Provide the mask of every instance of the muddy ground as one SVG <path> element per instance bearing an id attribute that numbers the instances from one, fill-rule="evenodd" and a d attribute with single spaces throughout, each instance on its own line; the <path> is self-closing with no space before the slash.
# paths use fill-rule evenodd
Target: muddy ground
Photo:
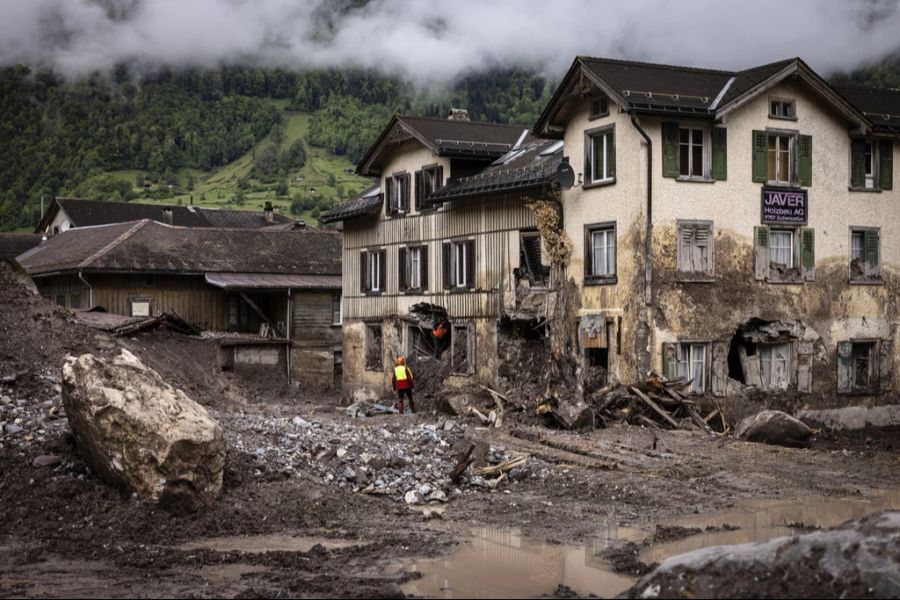
<path id="1" fill-rule="evenodd" d="M 810 449 L 791 449 L 748 443 L 692 431 L 655 431 L 624 425 L 582 433 L 554 431 L 513 415 L 501 429 L 485 429 L 471 421 L 432 413 L 352 419 L 344 415 L 337 394 L 307 395 L 298 389 L 216 370 L 212 342 L 159 330 L 120 340 L 80 326 L 66 313 L 0 280 L 0 433 L 0 597 L 221 597 L 293 596 L 316 597 L 400 597 L 402 584 L 417 577 L 414 561 L 449 554 L 478 526 L 513 527 L 535 540 L 577 544 L 589 541 L 609 523 L 652 531 L 678 517 L 727 509 L 746 499 L 806 496 L 865 497 L 879 489 L 900 488 L 897 431 L 819 432 Z M 88 472 L 72 444 L 59 397 L 58 379 L 62 358 L 67 352 L 106 352 L 124 344 L 208 409 L 224 426 L 228 450 L 223 492 L 217 505 L 192 515 L 176 516 L 105 486 Z M 454 485 L 439 471 L 454 462 L 454 453 L 470 440 L 486 442 L 485 462 L 524 454 L 529 462 L 516 476 L 493 487 L 471 475 Z M 190 545 L 211 538 L 263 534 L 303 536 L 311 547 L 252 554 Z M 444 490 L 448 498 L 442 518 L 428 518 L 404 502 L 404 489 L 426 483 Z M 643 568 L 623 542 L 619 568 L 640 572 Z M 356 444 L 382 438 L 388 440 L 362 457 Z M 51 466 L 33 466 L 36 457 L 54 456 Z M 682 535 L 677 529 L 661 529 L 660 539 Z M 342 477 L 348 466 L 355 470 L 354 477 Z"/>

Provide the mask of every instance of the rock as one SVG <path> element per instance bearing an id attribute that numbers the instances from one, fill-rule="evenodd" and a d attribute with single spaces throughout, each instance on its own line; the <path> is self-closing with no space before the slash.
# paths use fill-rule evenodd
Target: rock
<path id="1" fill-rule="evenodd" d="M 338 448 L 335 453 L 337 457 L 337 458 L 341 459 L 345 457 L 348 453 L 347 449 L 343 448 Z"/>
<path id="2" fill-rule="evenodd" d="M 350 467 L 346 467 L 342 474 L 343 478 L 349 481 L 355 481 L 357 478 L 357 474 L 354 469 Z"/>
<path id="3" fill-rule="evenodd" d="M 15 424 L 6 424 L 3 428 L 4 433 L 8 435 L 12 435 L 17 434 L 23 431 L 23 427 L 19 425 Z"/>
<path id="4" fill-rule="evenodd" d="M 404 496 L 404 500 L 408 505 L 422 504 L 424 501 L 420 493 L 416 490 L 409 490 Z"/>
<path id="5" fill-rule="evenodd" d="M 812 435 L 812 430 L 802 422 L 784 412 L 775 410 L 765 410 L 753 416 L 743 419 L 736 429 L 735 434 L 737 438 L 749 441 L 793 447 L 805 447 L 809 445 L 809 439 Z"/>
<path id="6" fill-rule="evenodd" d="M 305 428 L 310 426 L 310 423 L 300 417 L 294 417 L 292 420 L 293 425 L 298 427 L 302 427 Z"/>
<path id="7" fill-rule="evenodd" d="M 650 597 L 689 597 L 686 592 L 703 597 L 865 597 L 888 598 L 897 597 L 900 589 L 896 574 L 900 571 L 900 512 L 894 511 L 874 515 L 846 523 L 834 529 L 801 535 L 776 538 L 765 542 L 703 548 L 667 559 L 622 596 L 631 598 Z M 655 590 L 645 597 L 648 589 Z"/>
<path id="8" fill-rule="evenodd" d="M 419 487 L 419 492 L 423 497 L 427 497 L 433 491 L 433 487 L 429 484 L 424 484 Z"/>
<path id="9" fill-rule="evenodd" d="M 62 463 L 63 458 L 58 455 L 43 455 L 35 458 L 32 462 L 32 466 L 37 468 L 50 467 L 58 465 Z"/>
<path id="10" fill-rule="evenodd" d="M 103 479 L 116 486 L 158 502 L 164 507 L 175 512 L 192 511 L 215 500 L 221 491 L 225 454 L 225 447 L 222 429 L 203 407 L 190 399 L 183 391 L 176 389 L 124 348 L 113 360 L 107 360 L 88 354 L 67 358 L 63 368 L 63 398 L 65 411 L 79 450 L 87 465 Z"/>
<path id="11" fill-rule="evenodd" d="M 10 376 L 6 376 L 0 377 L 0 384 L 9 385 L 14 385 L 16 381 L 16 375 L 8 375 Z"/>
<path id="12" fill-rule="evenodd" d="M 474 403 L 474 398 L 468 394 L 457 394 L 446 398 L 446 405 L 450 412 L 458 416 L 464 416 L 469 414 L 469 409 Z"/>

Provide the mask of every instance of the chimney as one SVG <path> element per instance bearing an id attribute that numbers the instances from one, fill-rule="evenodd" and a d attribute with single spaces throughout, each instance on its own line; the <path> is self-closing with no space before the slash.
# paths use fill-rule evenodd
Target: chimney
<path id="1" fill-rule="evenodd" d="M 274 215 L 273 206 L 271 201 L 266 201 L 264 208 L 264 216 L 266 222 L 270 223 L 274 222 Z"/>
<path id="2" fill-rule="evenodd" d="M 449 114 L 448 118 L 449 120 L 460 121 L 470 121 L 467 109 L 461 108 L 451 108 L 450 116 Z"/>

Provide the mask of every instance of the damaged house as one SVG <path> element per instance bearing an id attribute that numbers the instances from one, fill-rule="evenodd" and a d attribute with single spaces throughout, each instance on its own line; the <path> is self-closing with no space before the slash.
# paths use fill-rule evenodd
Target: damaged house
<path id="1" fill-rule="evenodd" d="M 846 395 L 866 395 L 865 402 L 886 402 L 899 388 L 896 351 L 900 310 L 900 192 L 894 190 L 892 173 L 900 127 L 900 92 L 833 87 L 798 58 L 736 72 L 578 57 L 532 130 L 534 136 L 559 140 L 577 176 L 576 186 L 561 191 L 563 223 L 573 248 L 565 276 L 579 288 L 578 339 L 584 375 L 598 368 L 610 381 L 634 382 L 651 370 L 692 381 L 693 392 L 725 397 L 747 387 L 805 395 L 822 405 L 847 404 Z"/>
<path id="2" fill-rule="evenodd" d="M 340 378 L 341 320 L 340 305 L 341 264 L 339 234 L 313 230 L 282 230 L 173 227 L 147 218 L 132 222 L 72 228 L 52 237 L 17 257 L 17 261 L 35 282 L 40 293 L 60 305 L 78 312 L 80 318 L 97 320 L 96 311 L 137 319 L 173 313 L 196 328 L 215 333 L 220 340 L 220 356 L 224 369 L 246 364 L 276 367 L 290 379 L 315 386 L 330 387 Z M 110 316 L 110 322 L 127 322 Z"/>
<path id="3" fill-rule="evenodd" d="M 551 284 L 536 215 L 530 204 L 559 188 L 560 171 L 571 173 L 562 163 L 562 142 L 531 138 L 525 127 L 470 122 L 464 111 L 455 110 L 449 119 L 395 116 L 357 167 L 358 174 L 378 177 L 377 186 L 323 214 L 323 222 L 343 222 L 343 384 L 345 393 L 355 398 L 381 398 L 390 394 L 390 372 L 398 354 L 437 366 L 428 377 L 439 371 L 449 386 L 474 382 L 494 387 L 498 377 L 498 340 L 500 324 L 529 331 L 541 328 L 549 309 Z"/>

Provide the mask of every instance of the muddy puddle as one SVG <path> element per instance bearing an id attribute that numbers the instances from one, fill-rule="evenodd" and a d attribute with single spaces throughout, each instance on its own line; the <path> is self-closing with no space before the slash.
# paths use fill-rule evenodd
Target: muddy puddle
<path id="1" fill-rule="evenodd" d="M 402 585 L 404 593 L 441 598 L 520 598 L 535 597 L 551 593 L 562 583 L 582 595 L 591 593 L 605 597 L 611 597 L 631 587 L 633 579 L 613 573 L 607 563 L 597 557 L 601 551 L 622 541 L 640 541 L 645 534 L 634 529 L 611 527 L 605 533 L 585 546 L 542 543 L 521 536 L 514 528 L 478 528 L 472 531 L 472 537 L 456 552 L 446 558 L 422 561 L 401 567 L 406 570 L 420 572 L 423 577 Z"/>
<path id="2" fill-rule="evenodd" d="M 276 551 L 289 552 L 309 552 L 315 545 L 320 545 L 326 549 L 336 549 L 369 544 L 365 542 L 308 536 L 295 536 L 284 534 L 274 534 L 270 535 L 244 536 L 234 536 L 213 538 L 191 542 L 178 546 L 178 550 L 211 550 L 219 552 L 263 553 Z"/>
<path id="3" fill-rule="evenodd" d="M 714 528 L 720 530 L 703 532 L 678 541 L 654 545 L 641 553 L 640 560 L 648 564 L 661 561 L 671 556 L 698 549 L 712 546 L 764 541 L 777 537 L 801 534 L 817 528 L 831 528 L 847 521 L 885 510 L 900 509 L 900 490 L 881 490 L 873 493 L 867 497 L 827 497 L 810 495 L 790 499 L 768 500 L 751 500 L 744 502 L 736 509 L 718 513 L 680 518 L 665 525 L 701 529 Z"/>

